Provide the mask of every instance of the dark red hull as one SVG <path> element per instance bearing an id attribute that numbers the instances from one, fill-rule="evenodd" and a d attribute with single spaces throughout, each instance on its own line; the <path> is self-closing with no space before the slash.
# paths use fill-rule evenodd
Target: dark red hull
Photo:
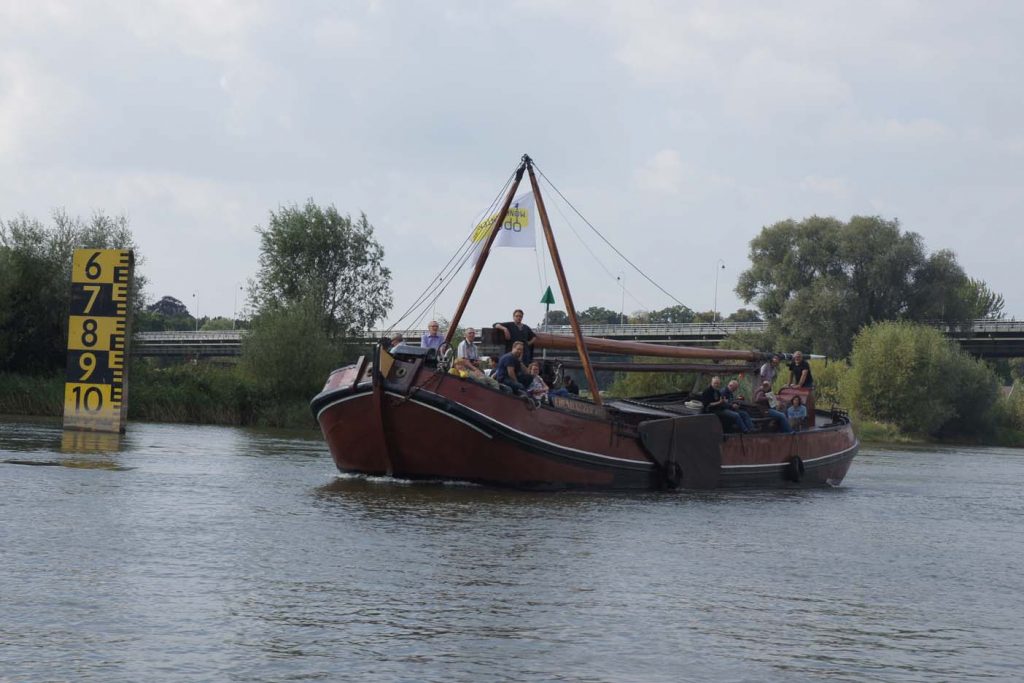
<path id="1" fill-rule="evenodd" d="M 708 415 L 681 418 L 657 411 L 604 408 L 585 401 L 565 400 L 543 406 L 476 382 L 437 372 L 421 363 L 396 361 L 385 376 L 377 375 L 366 362 L 337 370 L 311 404 L 339 471 L 411 479 L 450 480 L 528 489 L 635 489 L 743 487 L 798 487 L 839 485 L 859 447 L 848 420 L 794 434 L 722 435 L 718 419 Z M 677 424 L 675 433 L 688 435 L 667 441 L 659 435 Z"/>

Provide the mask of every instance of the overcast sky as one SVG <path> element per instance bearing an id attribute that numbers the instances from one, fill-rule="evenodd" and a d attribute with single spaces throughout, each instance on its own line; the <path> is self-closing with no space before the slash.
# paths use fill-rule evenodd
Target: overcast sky
<path id="1" fill-rule="evenodd" d="M 393 273 L 394 314 L 406 308 L 461 244 L 478 212 L 487 206 L 525 152 L 605 236 L 673 296 L 696 310 L 712 309 L 718 258 L 717 308 L 727 313 L 743 305 L 732 290 L 747 263 L 748 242 L 765 226 L 792 216 L 878 214 L 922 235 L 929 251 L 950 248 L 970 275 L 984 279 L 1006 298 L 1006 315 L 1024 319 L 1024 39 L 1024 2 L 728 2 L 541 0 L 490 2 L 242 2 L 199 0 L 167 2 L 0 0 L 0 220 L 22 213 L 45 220 L 57 206 L 81 215 L 127 213 L 143 257 L 150 299 L 172 294 L 203 315 L 232 315 L 238 287 L 257 272 L 258 235 L 271 209 L 311 199 L 349 214 L 367 213 Z M 565 206 L 547 199 L 577 308 L 656 309 L 675 303 L 610 253 Z M 531 250 L 496 250 L 463 322 L 488 325 L 522 306 L 530 323 L 542 318 L 541 292 L 555 278 Z M 451 316 L 468 271 L 464 271 L 436 304 L 439 315 Z"/>

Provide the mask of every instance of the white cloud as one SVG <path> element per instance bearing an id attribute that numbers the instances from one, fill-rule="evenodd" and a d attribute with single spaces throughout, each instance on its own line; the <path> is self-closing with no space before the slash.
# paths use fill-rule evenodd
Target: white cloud
<path id="1" fill-rule="evenodd" d="M 26 160 L 35 145 L 48 145 L 49 141 L 60 134 L 64 125 L 72 119 L 76 110 L 81 104 L 81 98 L 77 89 L 34 64 L 28 56 L 14 52 L 0 53 L 0 160 L 0 164 Z"/>
<path id="2" fill-rule="evenodd" d="M 1024 58 L 1015 29 L 1024 19 L 1024 4 L 992 2 L 981 13 L 972 5 L 905 0 L 868 7 L 798 0 L 783 3 L 646 0 L 519 0 L 493 7 L 374 2 L 311 5 L 274 1 L 183 0 L 146 3 L 0 0 L 0 216 L 25 211 L 43 218 L 57 205 L 78 213 L 128 210 L 159 292 L 186 296 L 197 278 L 244 279 L 254 271 L 257 240 L 250 228 L 278 205 L 313 198 L 348 212 L 367 211 L 395 270 L 398 306 L 411 299 L 461 241 L 474 215 L 491 199 L 520 153 L 529 151 L 569 198 L 609 236 L 675 292 L 680 248 L 703 254 L 737 253 L 762 225 L 812 212 L 896 215 L 936 248 L 954 248 L 963 261 L 1001 274 L 1011 313 L 1024 310 L 1010 253 L 969 236 L 1016 224 L 1024 147 Z M 505 276 L 530 281 L 513 292 L 501 280 L 479 297 L 483 317 L 540 298 L 532 256 L 517 254 L 493 264 Z M 579 292 L 577 304 L 616 307 L 614 289 L 578 245 L 564 245 L 563 254 Z M 698 308 L 707 308 L 713 294 L 701 278 L 684 286 Z M 655 308 L 669 304 L 658 291 L 634 293 Z M 203 291 L 231 290 L 210 280 Z M 742 271 L 738 256 L 727 273 Z"/>
<path id="3" fill-rule="evenodd" d="M 849 197 L 850 191 L 845 179 L 834 177 L 824 177 L 813 175 L 808 175 L 801 180 L 798 186 L 801 190 L 809 193 L 825 195 L 835 199 L 844 200 Z"/>

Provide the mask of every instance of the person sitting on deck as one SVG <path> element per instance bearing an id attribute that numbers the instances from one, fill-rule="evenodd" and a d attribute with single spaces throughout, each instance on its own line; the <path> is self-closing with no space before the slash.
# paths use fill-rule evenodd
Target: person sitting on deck
<path id="1" fill-rule="evenodd" d="M 715 376 L 711 378 L 710 385 L 702 392 L 700 399 L 704 406 L 705 412 L 713 413 L 719 416 L 720 419 L 727 420 L 729 424 L 739 427 L 741 431 L 745 432 L 750 431 L 745 428 L 740 420 L 739 415 L 728 407 L 728 403 L 722 395 L 721 388 L 721 377 Z"/>
<path id="2" fill-rule="evenodd" d="M 444 341 L 444 337 L 439 334 L 439 325 L 437 321 L 431 321 L 428 325 L 428 332 L 422 335 L 420 343 L 421 347 L 438 349 Z"/>
<path id="3" fill-rule="evenodd" d="M 404 343 L 404 337 L 402 333 L 395 332 L 392 336 L 389 343 L 389 348 L 393 348 L 398 346 Z"/>
<path id="4" fill-rule="evenodd" d="M 778 431 L 785 433 L 789 433 L 791 429 L 786 415 L 777 409 L 778 403 L 777 399 L 771 390 L 771 383 L 765 379 L 762 383 L 760 388 L 755 392 L 754 399 L 755 404 L 760 405 L 767 415 L 774 419 L 778 427 Z"/>
<path id="5" fill-rule="evenodd" d="M 551 389 L 547 383 L 541 375 L 541 363 L 535 360 L 529 364 L 529 372 L 532 378 L 529 386 L 527 390 L 532 397 L 538 400 L 550 399 L 553 396 L 559 396 L 566 397 L 570 394 L 565 388 Z"/>
<path id="6" fill-rule="evenodd" d="M 793 361 L 789 364 L 790 376 L 790 387 L 799 388 L 813 388 L 813 379 L 809 363 L 805 360 L 801 351 L 796 351 L 793 355 Z"/>
<path id="7" fill-rule="evenodd" d="M 511 350 L 512 345 L 517 341 L 521 341 L 524 345 L 523 362 L 527 363 L 531 362 L 532 358 L 535 335 L 531 328 L 522 322 L 524 315 L 523 309 L 516 309 L 513 313 L 513 321 L 501 323 L 494 323 L 493 328 L 499 330 L 504 336 L 507 352 Z"/>
<path id="8" fill-rule="evenodd" d="M 474 328 L 470 327 L 465 330 L 465 339 L 458 344 L 456 355 L 457 359 L 463 359 L 478 369 L 480 366 L 478 349 L 475 344 L 475 339 L 476 333 Z"/>
<path id="9" fill-rule="evenodd" d="M 494 377 L 498 382 L 509 387 L 515 392 L 525 392 L 529 382 L 527 373 L 521 361 L 524 351 L 524 346 L 523 342 L 518 341 L 513 343 L 511 351 L 501 356 L 498 362 Z"/>
<path id="10" fill-rule="evenodd" d="M 754 431 L 754 427 L 752 419 L 747 411 L 743 410 L 740 404 L 744 397 L 737 393 L 740 383 L 736 380 L 732 380 L 727 383 L 727 387 L 722 390 L 722 396 L 726 399 L 728 406 L 732 411 L 736 412 L 743 427 L 744 433 Z"/>
<path id="11" fill-rule="evenodd" d="M 787 414 L 790 427 L 794 431 L 800 431 L 805 428 L 807 417 L 807 409 L 803 404 L 800 395 L 793 396 L 787 409 Z"/>
<path id="12" fill-rule="evenodd" d="M 571 375 L 565 375 L 563 379 L 563 386 L 571 395 L 578 396 L 580 392 L 580 389 L 578 385 L 574 380 Z"/>

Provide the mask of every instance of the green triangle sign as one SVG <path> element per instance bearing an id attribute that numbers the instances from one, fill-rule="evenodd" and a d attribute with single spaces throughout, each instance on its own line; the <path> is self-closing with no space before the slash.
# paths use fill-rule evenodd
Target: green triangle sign
<path id="1" fill-rule="evenodd" d="M 541 299 L 540 303 L 549 305 L 556 303 L 550 286 L 548 286 L 546 290 Z"/>

